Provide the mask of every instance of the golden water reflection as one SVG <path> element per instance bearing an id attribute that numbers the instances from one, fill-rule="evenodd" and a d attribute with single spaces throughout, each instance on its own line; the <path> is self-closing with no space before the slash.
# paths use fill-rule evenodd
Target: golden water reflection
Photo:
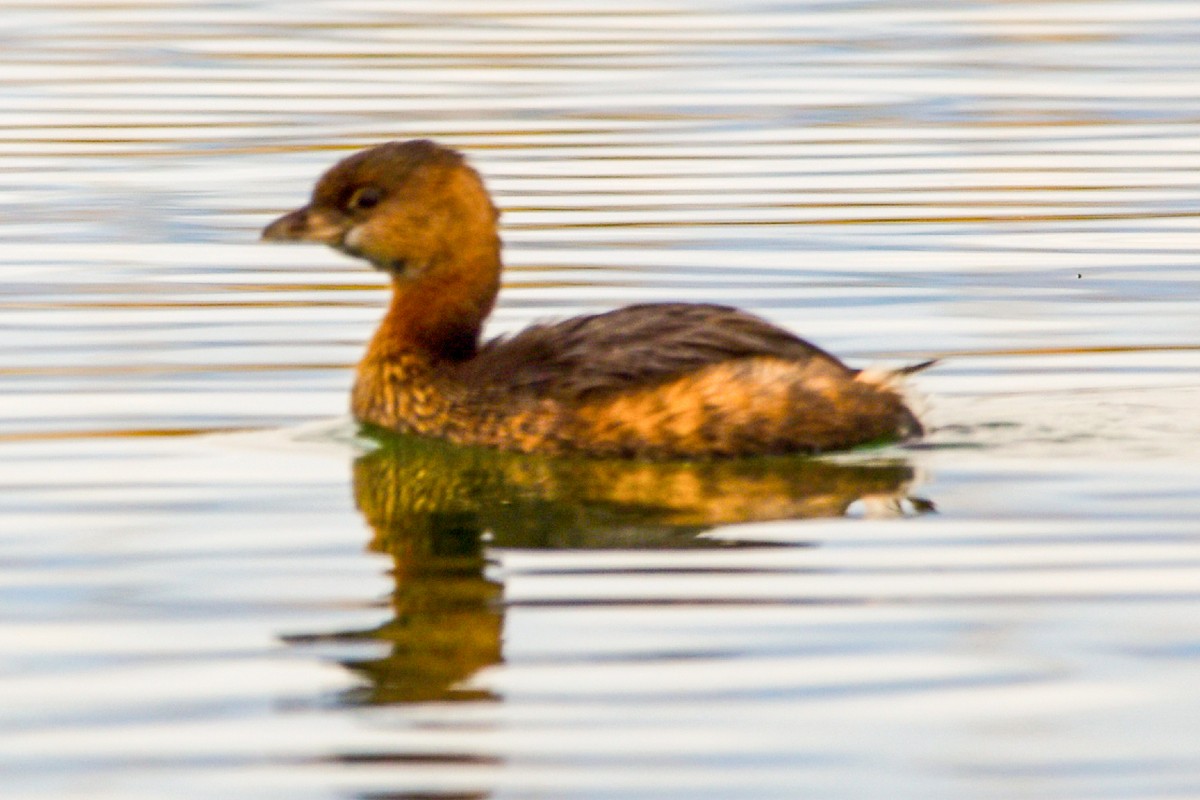
<path id="1" fill-rule="evenodd" d="M 931 502 L 908 495 L 916 480 L 913 468 L 900 459 L 855 463 L 780 457 L 726 461 L 660 463 L 539 458 L 398 438 L 354 462 L 353 487 L 358 508 L 374 533 L 369 548 L 392 557 L 395 586 L 390 599 L 391 619 L 375 628 L 337 633 L 332 638 L 342 642 L 369 641 L 387 645 L 383 656 L 341 662 L 366 680 L 365 687 L 345 697 L 346 702 L 373 704 L 407 702 L 493 699 L 489 693 L 461 683 L 482 668 L 503 661 L 503 583 L 488 574 L 488 549 L 669 549 L 731 546 L 697 536 L 712 527 L 742 522 L 843 516 L 859 500 L 884 513 L 931 511 Z"/>

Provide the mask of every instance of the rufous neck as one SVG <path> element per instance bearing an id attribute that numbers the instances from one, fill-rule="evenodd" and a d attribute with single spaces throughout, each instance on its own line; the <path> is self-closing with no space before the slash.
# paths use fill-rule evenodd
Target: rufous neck
<path id="1" fill-rule="evenodd" d="M 393 277 L 391 301 L 387 312 L 368 349 L 368 356 L 386 360 L 392 357 L 417 355 L 433 362 L 454 362 L 469 359 L 475 355 L 484 323 L 494 304 L 499 286 L 499 264 L 480 263 L 469 269 L 440 270 L 433 266 L 420 278 Z"/>

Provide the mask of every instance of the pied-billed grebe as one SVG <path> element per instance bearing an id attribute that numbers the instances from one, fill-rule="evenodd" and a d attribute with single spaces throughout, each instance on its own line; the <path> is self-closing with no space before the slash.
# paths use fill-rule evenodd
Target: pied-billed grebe
<path id="1" fill-rule="evenodd" d="M 481 179 L 458 152 L 425 140 L 382 144 L 344 159 L 319 178 L 309 204 L 274 221 L 262 233 L 268 241 L 317 241 L 366 260 L 392 277 L 392 295 L 389 309 L 357 370 L 351 408 L 358 421 L 396 431 L 443 438 L 456 442 L 534 452 L 663 458 L 821 452 L 920 435 L 922 427 L 895 387 L 897 377 L 918 367 L 887 374 L 850 369 L 830 354 L 757 317 L 729 307 L 694 304 L 646 304 L 529 328 L 515 335 L 480 343 L 480 332 L 499 290 L 501 266 L 498 214 Z"/>

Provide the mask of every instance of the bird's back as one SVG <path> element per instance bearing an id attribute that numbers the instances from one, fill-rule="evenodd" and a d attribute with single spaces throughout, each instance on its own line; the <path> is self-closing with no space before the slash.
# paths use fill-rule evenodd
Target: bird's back
<path id="1" fill-rule="evenodd" d="M 599 455 L 681 457 L 825 451 L 917 434 L 921 428 L 894 389 L 859 379 L 860 373 L 793 334 L 745 312 L 716 305 L 648 304 L 532 328 L 485 344 L 475 356 L 453 370 L 475 424 L 465 436 L 474 442 L 530 451 L 581 452 Z"/>

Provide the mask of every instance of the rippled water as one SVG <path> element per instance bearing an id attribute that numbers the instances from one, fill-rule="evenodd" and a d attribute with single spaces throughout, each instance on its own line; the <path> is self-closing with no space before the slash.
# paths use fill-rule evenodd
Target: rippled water
<path id="1" fill-rule="evenodd" d="M 451 3 L 449 11 L 373 0 L 221 3 L 0 2 L 0 304 L 7 345 L 0 358 L 0 763 L 7 797 L 720 798 L 871 797 L 1200 797 L 1200 456 L 1200 9 L 1194 2 L 584 2 Z M 344 153 L 386 139 L 430 135 L 469 152 L 503 207 L 508 279 L 490 330 L 649 299 L 736 302 L 860 364 L 945 357 L 917 381 L 934 432 L 921 444 L 821 460 L 763 459 L 726 464 L 560 463 L 401 441 L 373 447 L 344 416 L 351 369 L 385 302 L 381 277 L 329 251 L 258 245 L 260 227 L 304 198 L 315 176 Z"/>

